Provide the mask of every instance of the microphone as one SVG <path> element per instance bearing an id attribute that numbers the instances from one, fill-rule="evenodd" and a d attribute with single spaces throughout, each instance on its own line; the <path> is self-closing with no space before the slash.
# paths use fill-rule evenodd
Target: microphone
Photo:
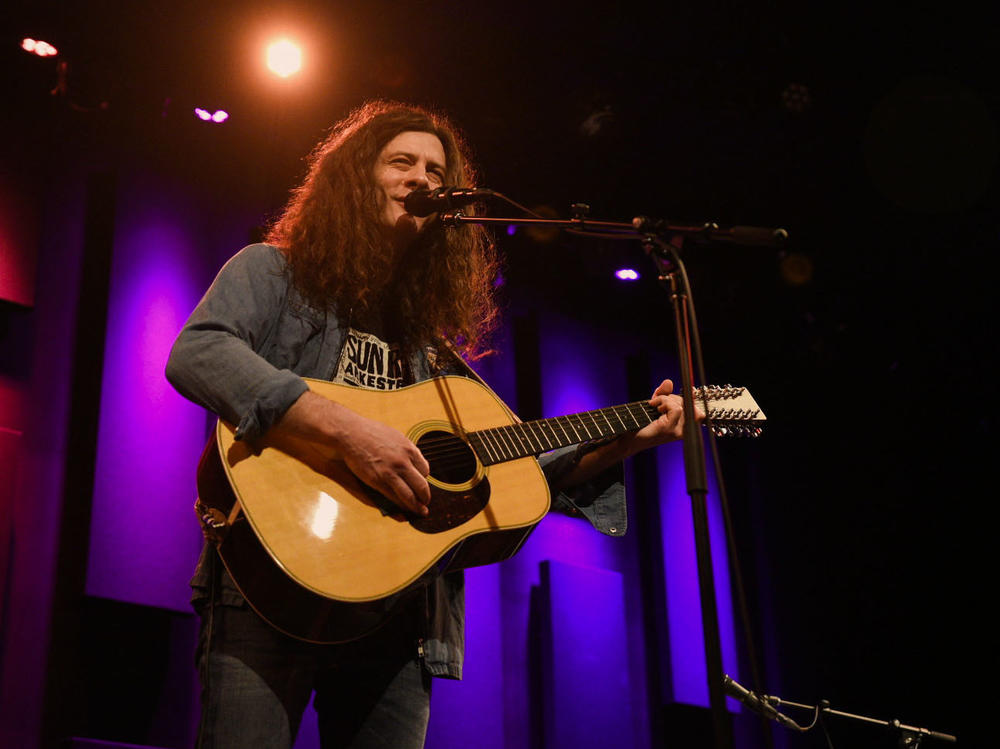
<path id="1" fill-rule="evenodd" d="M 405 197 L 403 202 L 406 212 L 416 217 L 425 217 L 433 213 L 455 209 L 475 202 L 480 199 L 494 194 L 492 190 L 481 188 L 442 187 L 431 190 L 423 188 L 412 191 Z"/>
<path id="2" fill-rule="evenodd" d="M 766 695 L 762 698 L 752 691 L 746 689 L 727 675 L 723 677 L 723 689 L 726 694 L 738 700 L 745 705 L 752 711 L 765 717 L 778 722 L 788 728 L 799 731 L 804 730 L 791 719 L 776 710 L 772 705 L 767 702 L 768 697 Z"/>
<path id="3" fill-rule="evenodd" d="M 729 236 L 725 238 L 736 244 L 748 246 L 782 247 L 788 238 L 788 232 L 782 228 L 769 228 L 750 226 L 733 226 L 729 231 Z"/>

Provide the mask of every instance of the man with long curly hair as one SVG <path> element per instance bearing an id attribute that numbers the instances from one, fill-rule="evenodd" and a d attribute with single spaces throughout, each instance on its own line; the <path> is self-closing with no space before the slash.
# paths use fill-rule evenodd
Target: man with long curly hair
<path id="1" fill-rule="evenodd" d="M 437 219 L 408 215 L 403 200 L 413 189 L 474 185 L 473 172 L 457 130 L 443 116 L 409 105 L 374 101 L 341 121 L 311 154 L 309 173 L 269 232 L 266 243 L 246 247 L 226 264 L 178 336 L 167 366 L 167 377 L 182 394 L 236 425 L 235 439 L 253 443 L 264 436 L 285 435 L 333 446 L 356 477 L 411 515 L 427 515 L 429 462 L 405 435 L 308 389 L 303 376 L 387 391 L 446 373 L 465 373 L 463 359 L 481 355 L 497 314 L 491 290 L 497 267 L 493 248 L 482 228 L 468 224 L 446 230 Z M 464 645 L 464 597 L 461 571 L 421 581 L 422 589 L 374 633 L 344 644 L 318 644 L 293 638 L 270 626 L 252 610 L 208 544 L 192 581 L 194 605 L 203 619 L 198 661 L 202 687 L 201 747 L 290 747 L 313 691 L 323 746 L 422 747 L 429 716 L 430 677 L 460 678 Z M 539 459 L 555 497 L 554 506 L 588 518 L 600 532 L 619 536 L 626 527 L 619 461 L 642 449 L 680 437 L 681 404 L 666 380 L 652 396 L 662 415 L 647 427 L 609 443 L 559 450 Z"/>

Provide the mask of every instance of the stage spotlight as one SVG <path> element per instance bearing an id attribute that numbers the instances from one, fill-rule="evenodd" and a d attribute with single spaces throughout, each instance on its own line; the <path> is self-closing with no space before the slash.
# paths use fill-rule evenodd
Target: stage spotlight
<path id="1" fill-rule="evenodd" d="M 223 110 L 217 110 L 213 113 L 211 113 L 205 109 L 199 107 L 194 109 L 195 114 L 200 120 L 208 122 L 221 123 L 227 120 L 229 116 L 227 112 Z"/>
<path id="2" fill-rule="evenodd" d="M 630 268 L 623 268 L 616 271 L 615 274 L 616 278 L 623 281 L 634 281 L 639 279 L 639 275 L 638 272 Z"/>
<path id="3" fill-rule="evenodd" d="M 44 41 L 36 40 L 29 38 L 22 39 L 21 47 L 26 51 L 41 57 L 48 57 L 58 54 L 58 50 L 50 44 Z"/>
<path id="4" fill-rule="evenodd" d="M 286 78 L 298 72 L 302 66 L 302 50 L 298 45 L 287 39 L 281 39 L 270 44 L 267 49 L 267 68 L 280 77 Z"/>

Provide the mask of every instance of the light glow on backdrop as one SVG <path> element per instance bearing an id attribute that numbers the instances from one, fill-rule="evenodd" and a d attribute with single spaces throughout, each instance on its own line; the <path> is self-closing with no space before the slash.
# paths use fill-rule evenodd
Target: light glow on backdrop
<path id="1" fill-rule="evenodd" d="M 691 501 L 687 491 L 683 453 L 679 450 L 660 450 L 657 455 L 661 510 L 661 522 L 672 684 L 674 701 L 708 708 L 709 702 L 706 659 Z M 707 507 L 711 555 L 724 671 L 739 681 L 739 671 L 735 637 L 728 558 L 721 510 L 712 466 L 709 461 Z M 738 702 L 727 697 L 728 708 L 732 711 L 738 710 Z"/>
<path id="2" fill-rule="evenodd" d="M 634 281 L 639 279 L 639 273 L 633 269 L 629 268 L 623 268 L 616 271 L 615 274 L 616 278 L 622 281 Z"/>
<path id="3" fill-rule="evenodd" d="M 200 258 L 204 254 L 198 212 L 191 197 L 149 175 L 130 175 L 119 189 L 108 313 L 86 592 L 90 595 L 188 612 L 189 589 L 186 583 L 201 546 L 201 534 L 190 513 L 194 495 L 194 469 L 206 434 L 205 411 L 182 398 L 164 379 L 164 366 L 174 338 L 204 289 Z"/>

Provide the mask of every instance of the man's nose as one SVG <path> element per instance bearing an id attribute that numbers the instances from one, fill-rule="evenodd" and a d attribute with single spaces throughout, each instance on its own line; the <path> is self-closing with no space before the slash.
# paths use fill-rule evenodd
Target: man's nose
<path id="1" fill-rule="evenodd" d="M 427 174 L 425 170 L 419 167 L 413 169 L 407 176 L 405 184 L 413 189 L 421 189 L 429 186 L 429 182 Z"/>

